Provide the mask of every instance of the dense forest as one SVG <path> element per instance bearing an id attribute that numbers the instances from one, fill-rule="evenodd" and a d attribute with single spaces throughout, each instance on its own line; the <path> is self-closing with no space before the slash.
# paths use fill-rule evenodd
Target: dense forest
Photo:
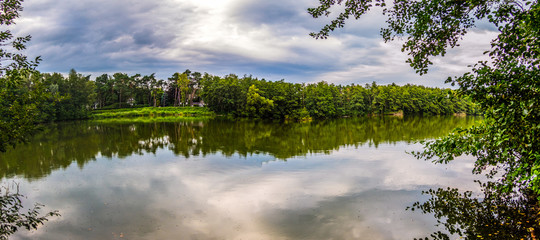
<path id="1" fill-rule="evenodd" d="M 357 116 L 379 114 L 390 114 L 395 113 L 425 115 L 443 115 L 457 113 L 478 114 L 478 109 L 468 98 L 458 96 L 453 90 L 447 89 L 432 88 L 408 84 L 404 86 L 399 86 L 395 84 L 387 85 L 378 85 L 374 82 L 363 86 L 354 84 L 345 86 L 321 82 L 310 84 L 289 83 L 282 80 L 274 82 L 261 80 L 248 76 L 240 78 L 235 75 L 229 75 L 222 77 L 205 75 L 201 82 L 204 90 L 201 94 L 202 98 L 208 107 L 216 113 L 229 114 L 242 117 L 282 119 L 302 119 L 307 117 L 320 118 L 329 118 L 347 116 Z"/>
<path id="2" fill-rule="evenodd" d="M 321 82 L 310 84 L 289 83 L 282 80 L 273 82 L 248 76 L 240 77 L 232 74 L 222 77 L 188 71 L 176 73 L 166 80 L 157 80 L 154 74 L 144 76 L 137 74 L 131 76 L 124 73 L 104 74 L 94 79 L 72 70 L 67 76 L 57 73 L 45 73 L 33 72 L 19 86 L 19 91 L 32 91 L 39 89 L 46 93 L 43 97 L 49 100 L 41 102 L 39 118 L 43 122 L 52 121 L 89 118 L 92 110 L 118 108 L 152 106 L 156 107 L 173 106 L 206 106 L 215 113 L 240 117 L 275 119 L 300 119 L 391 114 L 444 115 L 458 113 L 477 114 L 478 110 L 472 102 L 464 97 L 457 96 L 454 90 L 411 85 L 399 86 L 394 84 L 388 85 L 367 84 L 363 86 L 354 84 L 345 86 Z"/>

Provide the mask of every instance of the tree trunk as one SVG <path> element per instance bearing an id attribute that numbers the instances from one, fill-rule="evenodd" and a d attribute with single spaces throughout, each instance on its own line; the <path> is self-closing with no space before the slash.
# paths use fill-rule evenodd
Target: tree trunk
<path id="1" fill-rule="evenodd" d="M 178 87 L 176 89 L 177 94 L 176 94 L 178 105 L 179 107 L 181 104 L 181 93 Z"/>
<path id="2" fill-rule="evenodd" d="M 193 88 L 193 90 L 190 96 L 190 102 L 189 100 L 191 106 L 192 104 L 193 106 L 193 100 L 195 96 L 196 90 L 196 88 Z"/>
<path id="3" fill-rule="evenodd" d="M 122 93 L 120 90 L 119 95 L 119 106 L 121 109 L 122 104 L 121 106 L 122 102 Z"/>

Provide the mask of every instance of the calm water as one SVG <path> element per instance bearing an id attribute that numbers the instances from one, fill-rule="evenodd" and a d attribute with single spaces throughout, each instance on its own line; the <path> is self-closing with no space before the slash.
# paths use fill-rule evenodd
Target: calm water
<path id="1" fill-rule="evenodd" d="M 426 117 L 422 118 L 354 118 L 304 123 L 269 123 L 253 121 L 232 121 L 220 119 L 196 120 L 167 119 L 150 122 L 137 121 L 97 122 L 74 122 L 48 126 L 29 143 L 0 155 L 0 174 L 4 183 L 14 181 L 19 183 L 27 205 L 38 202 L 46 205 L 46 210 L 58 209 L 62 216 L 53 218 L 37 231 L 17 233 L 12 239 L 374 239 L 410 239 L 427 235 L 434 230 L 434 217 L 404 210 L 414 202 L 425 198 L 420 191 L 435 187 L 447 186 L 474 189 L 470 172 L 472 164 L 470 159 L 460 159 L 449 165 L 436 165 L 413 158 L 405 152 L 421 150 L 421 146 L 415 141 L 442 136 L 454 128 L 469 126 L 480 119 L 451 117 Z"/>

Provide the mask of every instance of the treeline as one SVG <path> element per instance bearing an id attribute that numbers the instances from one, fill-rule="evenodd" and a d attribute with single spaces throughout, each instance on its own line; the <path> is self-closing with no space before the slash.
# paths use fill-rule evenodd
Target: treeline
<path id="1" fill-rule="evenodd" d="M 201 101 L 198 92 L 200 88 L 198 84 L 201 78 L 201 73 L 193 73 L 187 69 L 183 74 L 177 73 L 167 80 L 157 80 L 154 74 L 144 76 L 137 74 L 131 76 L 124 73 L 116 73 L 112 75 L 104 74 L 92 81 L 89 75 L 83 75 L 72 69 L 67 76 L 57 73 L 41 73 L 36 71 L 24 76 L 16 85 L 5 87 L 11 92 L 17 93 L 12 95 L 17 96 L 25 92 L 37 92 L 44 96 L 32 109 L 37 111 L 33 116 L 40 122 L 46 122 L 64 120 L 86 119 L 90 117 L 92 110 L 101 109 L 154 106 L 184 106 Z"/>
<path id="2" fill-rule="evenodd" d="M 84 76 L 72 70 L 67 77 L 57 73 L 41 73 L 34 71 L 30 73 L 17 75 L 18 79 L 8 86 L 3 87 L 4 91 L 8 92 L 16 99 L 1 98 L 14 105 L 21 105 L 26 107 L 24 111 L 33 113 L 28 116 L 10 116 L 16 118 L 31 117 L 34 122 L 46 122 L 60 120 L 83 119 L 89 117 L 91 108 L 95 98 L 95 82 L 90 80 L 90 76 Z M 19 99 L 29 99 L 31 102 L 20 102 Z M 37 93 L 39 97 L 33 96 Z"/>
<path id="3" fill-rule="evenodd" d="M 126 107 L 149 106 L 159 107 L 160 106 L 182 106 L 191 105 L 195 102 L 201 102 L 199 91 L 201 88 L 199 84 L 202 78 L 202 74 L 198 72 L 193 72 L 187 70 L 181 74 L 176 73 L 166 80 L 156 79 L 155 74 L 147 75 L 144 76 L 137 74 L 130 76 L 124 73 L 116 73 L 112 75 L 104 74 L 95 78 L 95 86 L 96 98 L 94 108 L 102 109 L 105 108 L 121 108 Z"/>
<path id="4" fill-rule="evenodd" d="M 241 117 L 273 119 L 290 119 L 331 118 L 347 116 L 379 115 L 397 113 L 421 115 L 442 115 L 458 113 L 477 114 L 479 109 L 467 98 L 458 96 L 453 90 L 411 85 L 400 86 L 396 85 L 378 85 L 374 82 L 366 85 L 338 85 L 321 82 L 310 84 L 289 83 L 282 80 L 273 82 L 248 76 L 240 77 L 232 74 L 222 77 L 188 71 L 174 74 L 166 80 L 157 79 L 154 74 L 144 76 L 137 74 L 131 76 L 125 73 L 105 74 L 98 76 L 94 81 L 72 69 L 67 76 L 57 73 L 43 73 L 35 72 L 28 76 L 19 87 L 21 92 L 33 88 L 41 88 L 49 97 L 49 101 L 42 102 L 40 106 L 35 107 L 41 111 L 40 121 L 50 121 L 88 118 L 92 110 L 118 108 L 151 106 L 156 107 L 172 106 L 205 105 L 211 110 L 219 114 Z"/>
<path id="5" fill-rule="evenodd" d="M 201 81 L 204 91 L 201 92 L 202 98 L 210 109 L 217 113 L 243 117 L 283 119 L 324 118 L 330 118 L 347 116 L 380 115 L 396 113 L 422 115 L 444 115 L 458 113 L 465 113 L 471 115 L 479 114 L 479 109 L 468 98 L 458 96 L 455 91 L 448 89 L 432 88 L 408 84 L 404 86 L 399 86 L 395 84 L 387 85 L 378 85 L 374 82 L 365 86 L 357 85 L 338 85 L 321 82 L 310 84 L 287 83 L 282 80 L 275 82 L 257 79 L 250 76 L 239 77 L 235 75 L 229 75 L 222 77 L 205 75 Z"/>

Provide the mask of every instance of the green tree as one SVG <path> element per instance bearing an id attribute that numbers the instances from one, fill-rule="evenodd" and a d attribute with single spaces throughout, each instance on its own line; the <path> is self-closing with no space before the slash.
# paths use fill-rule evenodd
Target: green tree
<path id="1" fill-rule="evenodd" d="M 127 99 L 131 96 L 131 87 L 130 85 L 132 84 L 131 79 L 127 74 L 123 73 L 117 73 L 113 74 L 114 81 L 114 85 L 113 89 L 117 95 L 118 97 L 117 102 L 118 100 L 118 107 L 120 107 L 121 108 L 123 103 L 125 103 Z"/>
<path id="2" fill-rule="evenodd" d="M 354 85 L 347 88 L 347 93 L 350 95 L 348 95 L 346 100 L 348 104 L 349 112 L 348 110 L 348 115 L 355 116 L 363 115 L 367 113 L 368 113 L 368 108 L 367 104 L 368 93 L 366 89 L 361 86 L 354 86 Z"/>
<path id="3" fill-rule="evenodd" d="M 27 60 L 26 56 L 19 51 L 26 49 L 25 43 L 29 41 L 31 37 L 29 36 L 15 38 L 8 29 L 0 31 L 0 140 L 0 152 L 4 152 L 7 146 L 12 145 L 25 140 L 36 128 L 35 124 L 43 120 L 43 115 L 40 114 L 40 109 L 49 99 L 48 95 L 40 81 L 31 81 L 30 76 L 34 73 L 33 69 L 39 61 L 39 56 L 32 62 Z M 0 1 L 0 25 L 7 26 L 14 24 L 22 8 L 22 1 L 18 0 Z"/>
<path id="4" fill-rule="evenodd" d="M 36 130 L 36 123 L 41 122 L 46 120 L 41 111 L 52 97 L 46 90 L 43 84 L 39 81 L 33 82 L 29 80 L 32 73 L 31 70 L 22 69 L 20 70 L 9 70 L 6 75 L 0 78 L 0 152 L 5 152 L 9 145 L 15 146 L 17 143 L 25 141 L 30 134 Z"/>
<path id="5" fill-rule="evenodd" d="M 15 37 L 10 30 L 0 30 L 0 46 L 2 47 L 0 50 L 0 76 L 5 75 L 9 70 L 24 69 L 32 69 L 36 67 L 40 60 L 40 57 L 36 57 L 34 61 L 28 61 L 28 57 L 19 51 L 26 49 L 26 43 L 32 39 L 30 35 L 19 37 Z M 15 20 L 20 16 L 19 14 L 22 9 L 22 0 L 6 0 L 0 2 L 0 25 L 7 26 L 15 24 Z"/>
<path id="6" fill-rule="evenodd" d="M 24 228 L 27 230 L 37 229 L 38 225 L 43 225 L 45 221 L 48 221 L 47 217 L 60 216 L 57 211 L 50 212 L 43 216 L 39 216 L 39 211 L 43 205 L 39 204 L 35 204 L 33 208 L 28 210 L 25 214 L 21 212 L 24 210 L 21 199 L 25 197 L 19 193 L 18 186 L 14 184 L 14 186 L 7 186 L 0 190 L 0 204 L 2 207 L 0 217 L 0 239 L 7 240 L 9 236 L 16 232 L 20 228 Z"/>
<path id="7" fill-rule="evenodd" d="M 264 117 L 269 114 L 274 106 L 274 102 L 264 97 L 259 94 L 260 90 L 255 87 L 255 85 L 251 85 L 248 90 L 247 96 L 246 107 L 246 112 L 248 116 L 257 118 Z"/>
<path id="8" fill-rule="evenodd" d="M 305 97 L 305 101 L 306 107 L 312 117 L 319 118 L 329 118 L 339 116 L 336 101 L 338 94 L 338 90 L 335 85 L 324 82 L 320 82 L 316 84 L 309 84 L 305 89 L 306 92 Z"/>
<path id="9" fill-rule="evenodd" d="M 163 80 L 158 80 L 154 78 L 151 78 L 150 81 L 150 93 L 153 100 L 153 106 L 155 107 L 159 106 L 164 103 L 162 100 L 164 94 L 163 87 L 165 84 Z"/>
<path id="10" fill-rule="evenodd" d="M 177 84 L 179 87 L 179 95 L 178 93 L 179 101 L 177 102 L 183 106 L 184 106 L 186 102 L 189 89 L 189 85 L 190 81 L 187 73 L 183 73 L 178 75 Z"/>
<path id="11" fill-rule="evenodd" d="M 247 99 L 246 95 L 249 86 L 244 88 L 240 79 L 235 75 L 231 74 L 222 78 L 218 76 L 213 76 L 206 74 L 202 80 L 203 89 L 202 94 L 204 101 L 211 110 L 217 113 L 224 114 L 230 114 L 236 116 L 241 116 L 245 108 L 245 104 Z"/>
<path id="12" fill-rule="evenodd" d="M 190 104 L 193 104 L 195 102 L 200 102 L 200 98 L 199 93 L 200 89 L 200 85 L 202 78 L 202 74 L 199 72 L 193 72 L 192 74 L 191 72 L 190 84 L 191 94 L 190 92 L 189 98 Z"/>
<path id="13" fill-rule="evenodd" d="M 540 193 L 540 13 L 539 1 L 423 1 L 395 1 L 388 7 L 384 0 L 366 1 L 329 1 L 321 0 L 319 6 L 308 10 L 315 17 L 328 16 L 333 5 L 345 3 L 345 10 L 317 33 L 311 33 L 315 38 L 326 38 L 331 31 L 344 26 L 345 20 L 350 17 L 358 18 L 374 7 L 382 7 L 387 19 L 388 27 L 381 31 L 385 41 L 390 41 L 398 37 L 406 39 L 402 49 L 411 55 L 408 61 L 421 75 L 427 72 L 433 56 L 444 56 L 448 48 L 457 46 L 462 37 L 479 21 L 487 21 L 498 27 L 499 35 L 492 41 L 492 49 L 486 53 L 491 57 L 491 62 L 479 62 L 467 73 L 460 77 L 450 78 L 446 82 L 458 85 L 458 93 L 468 96 L 485 111 L 485 121 L 481 125 L 463 130 L 459 130 L 444 138 L 425 144 L 425 151 L 416 153 L 418 158 L 431 160 L 438 163 L 446 163 L 461 155 L 471 155 L 475 157 L 474 173 L 485 173 L 490 179 L 488 184 L 483 186 L 484 196 L 480 198 L 475 206 L 484 207 L 487 212 L 492 211 L 489 206 L 499 206 L 514 211 L 519 211 L 519 206 L 538 207 L 538 197 Z M 457 218 L 451 214 L 462 214 L 462 211 L 448 211 L 433 207 L 429 202 L 417 205 L 422 211 L 436 213 L 437 217 L 447 220 L 444 225 L 450 233 L 455 233 L 472 239 L 500 235 L 495 227 L 490 233 L 479 231 L 476 223 L 470 221 L 470 217 Z M 497 218 L 498 214 L 492 214 L 490 219 L 499 224 L 519 224 L 513 226 L 527 231 L 516 232 L 511 239 L 536 239 L 540 234 L 538 225 L 539 211 L 535 210 L 530 222 L 509 223 Z M 466 201 L 470 195 L 459 196 L 450 190 L 441 190 L 429 193 L 435 199 Z M 431 235 L 437 239 L 449 239 L 444 233 Z"/>
<path id="14" fill-rule="evenodd" d="M 84 76 L 78 73 L 73 68 L 65 80 L 60 74 L 56 74 L 59 78 L 51 82 L 57 86 L 58 86 L 58 93 L 64 97 L 56 106 L 56 120 L 64 120 L 83 119 L 88 118 L 93 104 L 95 103 L 96 93 L 95 89 L 96 87 L 95 82 L 90 80 L 90 76 Z"/>
<path id="15" fill-rule="evenodd" d="M 97 104 L 99 108 L 103 108 L 104 107 L 112 104 L 115 102 L 114 83 L 113 79 L 108 74 L 104 74 L 99 76 L 95 78 L 96 92 Z"/>
<path id="16" fill-rule="evenodd" d="M 331 118 L 345 116 L 359 116 L 369 114 L 381 114 L 401 112 L 409 114 L 443 115 L 456 113 L 458 110 L 471 108 L 475 105 L 470 103 L 470 99 L 452 95 L 453 91 L 448 89 L 430 88 L 412 85 L 400 86 L 394 84 L 386 86 L 373 83 L 365 87 L 352 85 L 348 86 L 335 85 L 324 82 L 313 84 L 299 84 L 287 83 L 283 81 L 272 82 L 247 76 L 240 78 L 234 75 L 228 75 L 223 78 L 206 74 L 201 81 L 201 89 L 197 91 L 211 110 L 223 114 L 228 114 L 239 117 L 250 117 L 274 119 L 307 119 L 311 117 L 322 118 Z M 253 113 L 252 105 L 248 106 L 249 95 L 256 93 L 267 100 L 273 100 L 273 107 L 262 115 Z M 174 95 L 172 88 L 178 85 L 169 83 L 168 95 Z M 249 90 L 253 85 L 257 90 Z"/>
<path id="17" fill-rule="evenodd" d="M 167 91 L 168 99 L 170 99 L 172 101 L 172 105 L 174 106 L 178 106 L 180 105 L 179 100 L 180 99 L 179 94 L 179 90 L 178 81 L 180 73 L 176 72 L 169 78 L 168 77 L 167 85 L 168 93 Z"/>
<path id="18" fill-rule="evenodd" d="M 141 104 L 147 106 L 152 105 L 150 104 L 151 100 L 151 92 L 150 85 L 152 81 L 156 81 L 155 74 L 153 73 L 150 75 L 146 75 L 136 80 L 137 87 L 135 96 L 136 102 L 137 104 Z"/>
<path id="19" fill-rule="evenodd" d="M 0 152 L 6 151 L 6 147 L 24 141 L 30 134 L 36 130 L 36 123 L 42 120 L 44 116 L 39 109 L 51 99 L 42 82 L 31 77 L 36 72 L 32 69 L 37 65 L 39 57 L 33 62 L 29 62 L 26 56 L 18 52 L 26 48 L 25 43 L 30 40 L 30 36 L 19 37 L 12 41 L 13 36 L 9 30 L 0 31 L 0 147 Z M 22 198 L 17 189 L 16 193 L 9 193 L 9 185 L 2 194 L 0 190 L 0 239 L 6 239 L 22 226 L 28 230 L 35 229 L 46 221 L 48 216 L 58 215 L 58 212 L 51 212 L 39 218 L 39 204 L 23 214 Z M 22 9 L 20 0 L 0 1 L 0 25 L 5 26 L 13 24 L 15 19 L 19 17 L 19 13 Z M 9 51 L 10 46 L 15 52 Z M 3 63 L 7 61 L 7 65 Z"/>

